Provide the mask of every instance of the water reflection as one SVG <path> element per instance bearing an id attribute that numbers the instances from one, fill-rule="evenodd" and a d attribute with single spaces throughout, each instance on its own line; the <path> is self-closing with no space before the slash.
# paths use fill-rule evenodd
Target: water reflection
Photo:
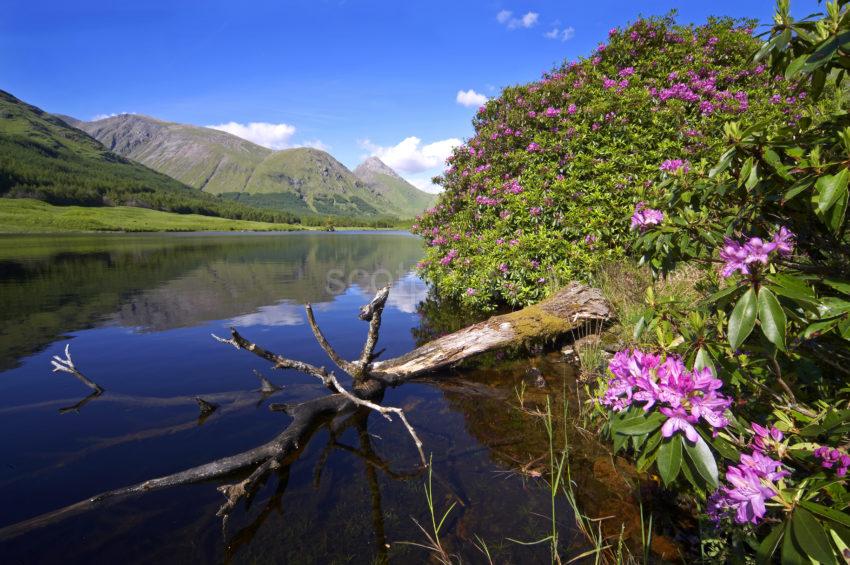
<path id="1" fill-rule="evenodd" d="M 459 321 L 433 305 L 428 321 L 421 321 L 417 308 L 427 289 L 410 270 L 422 253 L 420 240 L 403 234 L 289 234 L 265 236 L 116 236 L 0 239 L 0 444 L 5 455 L 0 470 L 0 528 L 64 507 L 97 493 L 185 469 L 264 444 L 280 432 L 290 418 L 267 409 L 270 402 L 301 402 L 327 393 L 314 379 L 287 371 L 271 371 L 261 359 L 212 342 L 209 333 L 224 335 L 231 325 L 268 348 L 317 365 L 329 363 L 305 323 L 302 304 L 310 301 L 328 340 L 346 359 L 358 356 L 367 327 L 355 314 L 380 285 L 393 284 L 378 346 L 388 358 L 409 351 L 418 339 L 448 330 Z M 426 558 L 421 549 L 398 542 L 424 540 L 412 518 L 428 523 L 417 454 L 404 428 L 370 413 L 354 412 L 318 424 L 296 458 L 268 477 L 264 486 L 232 515 L 225 528 L 215 514 L 223 499 L 212 484 L 198 484 L 121 500 L 0 543 L 4 563 L 79 562 L 288 562 L 417 562 Z M 527 548 L 505 538 L 538 539 L 545 535 L 548 494 L 539 480 L 517 471 L 528 458 L 538 460 L 546 451 L 539 421 L 516 410 L 511 399 L 525 372 L 521 366 L 508 366 L 492 379 L 487 368 L 458 382 L 447 371 L 432 382 L 412 383 L 386 392 L 385 403 L 403 407 L 433 458 L 437 510 L 458 504 L 445 524 L 446 545 L 466 561 L 480 561 L 475 535 L 486 539 L 499 562 L 547 562 L 546 546 Z M 101 397 L 85 399 L 88 391 L 70 376 L 49 373 L 49 359 L 69 341 L 79 367 L 107 390 Z M 548 393 L 558 394 L 569 375 L 563 366 L 552 370 Z M 220 407 L 201 421 L 195 399 L 199 395 Z M 264 392 L 254 371 L 262 371 L 278 388 Z M 571 541 L 568 510 L 562 509 L 565 545 Z M 582 465 L 583 473 L 596 473 L 594 464 Z M 626 506 L 625 494 L 615 502 Z"/>
<path id="2" fill-rule="evenodd" d="M 238 236 L 193 236 L 123 235 L 48 237 L 0 237 L 0 371 L 15 366 L 18 359 L 41 349 L 65 333 L 108 323 L 145 331 L 163 331 L 220 319 L 246 320 L 249 325 L 288 325 L 302 323 L 301 308 L 304 303 L 325 303 L 355 286 L 368 294 L 384 284 L 396 284 L 394 304 L 404 304 L 403 312 L 412 313 L 425 286 L 409 273 L 421 254 L 419 239 L 401 234 L 388 233 L 352 234 L 290 233 L 270 235 Z"/>

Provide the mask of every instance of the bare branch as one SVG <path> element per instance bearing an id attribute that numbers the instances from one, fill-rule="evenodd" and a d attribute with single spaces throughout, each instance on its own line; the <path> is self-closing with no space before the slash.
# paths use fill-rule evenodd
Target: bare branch
<path id="1" fill-rule="evenodd" d="M 242 337 L 236 330 L 231 328 L 232 339 L 226 340 L 213 335 L 219 342 L 228 343 L 238 348 L 247 350 L 275 364 L 275 368 L 282 367 L 295 369 L 320 379 L 327 388 L 342 395 L 355 404 L 369 408 L 378 412 L 388 420 L 392 421 L 390 414 L 396 414 L 399 418 L 413 439 L 419 453 L 423 466 L 427 466 L 422 447 L 422 443 L 401 408 L 382 406 L 358 397 L 347 390 L 341 385 L 332 372 L 328 372 L 324 367 L 316 367 L 307 363 L 291 360 L 268 351 Z M 390 288 L 385 286 L 378 294 L 377 298 L 382 298 L 373 312 L 371 324 L 380 327 L 380 314 Z M 273 409 L 278 410 L 282 408 L 286 411 L 287 407 L 281 407 L 274 404 Z"/>
<path id="2" fill-rule="evenodd" d="M 360 319 L 366 321 L 367 319 L 370 323 L 368 334 L 358 362 L 359 370 L 361 375 L 365 372 L 367 367 L 373 359 L 373 353 L 377 343 L 381 320 L 382 313 L 389 295 L 390 287 L 386 286 L 378 291 L 370 303 L 362 307 L 359 314 Z"/>
<path id="3" fill-rule="evenodd" d="M 237 471 L 274 459 L 281 461 L 288 456 L 295 454 L 306 444 L 321 418 L 339 413 L 352 406 L 351 402 L 343 395 L 335 394 L 314 399 L 291 407 L 289 413 L 294 419 L 285 430 L 269 442 L 250 450 L 235 455 L 222 458 L 202 465 L 126 487 L 108 491 L 63 508 L 14 524 L 0 528 L 0 541 L 5 541 L 37 528 L 47 525 L 102 505 L 110 501 L 116 501 L 126 497 L 171 487 L 195 483 L 229 475 Z"/>
<path id="4" fill-rule="evenodd" d="M 329 381 L 338 392 L 355 404 L 369 408 L 379 413 L 390 422 L 392 421 L 390 414 L 396 414 L 399 418 L 411 436 L 419 453 L 423 466 L 427 467 L 427 464 L 422 447 L 422 443 L 415 431 L 407 419 L 402 408 L 394 407 L 382 406 L 361 398 L 355 396 L 344 388 L 338 381 L 332 372 L 329 376 Z"/>
<path id="5" fill-rule="evenodd" d="M 329 374 L 324 367 L 317 367 L 308 363 L 289 359 L 266 350 L 254 343 L 249 341 L 240 335 L 235 328 L 231 328 L 231 339 L 225 339 L 212 334 L 210 335 L 219 342 L 232 345 L 236 348 L 246 350 L 270 362 L 274 365 L 273 369 L 293 369 L 318 378 L 324 382 Z"/>
<path id="6" fill-rule="evenodd" d="M 322 333 L 316 322 L 311 305 L 308 302 L 305 307 L 308 322 L 313 333 L 317 341 L 322 348 L 332 361 L 344 371 L 353 376 L 358 373 L 358 367 L 354 364 L 342 358 L 332 347 Z"/>
<path id="7" fill-rule="evenodd" d="M 65 359 L 62 358 L 57 355 L 53 356 L 51 363 L 54 368 L 52 372 L 66 372 L 74 376 L 88 387 L 96 392 L 101 393 L 105 390 L 97 384 L 86 377 L 76 369 L 70 354 L 70 344 L 66 344 L 65 351 Z"/>
<path id="8" fill-rule="evenodd" d="M 277 391 L 282 388 L 272 383 L 261 373 L 255 369 L 253 371 L 260 381 L 261 385 L 260 391 L 263 393 L 272 393 Z"/>

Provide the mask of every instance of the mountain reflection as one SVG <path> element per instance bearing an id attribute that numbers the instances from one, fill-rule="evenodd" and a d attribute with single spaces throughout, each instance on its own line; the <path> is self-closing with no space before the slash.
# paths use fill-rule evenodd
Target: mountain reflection
<path id="1" fill-rule="evenodd" d="M 355 286 L 368 293 L 385 284 L 393 284 L 390 305 L 404 312 L 413 312 L 424 291 L 424 285 L 410 271 L 421 256 L 421 240 L 404 233 L 293 233 L 268 235 L 98 235 L 47 237 L 0 237 L 0 371 L 16 366 L 21 358 L 38 351 L 66 333 L 107 324 L 153 332 L 192 326 L 215 320 L 229 320 L 236 325 L 295 325 L 304 323 L 303 303 L 310 302 L 320 306 Z"/>

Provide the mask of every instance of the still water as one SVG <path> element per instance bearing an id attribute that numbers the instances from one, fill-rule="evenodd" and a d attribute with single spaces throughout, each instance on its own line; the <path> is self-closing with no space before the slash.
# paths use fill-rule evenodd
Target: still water
<path id="1" fill-rule="evenodd" d="M 428 291 L 412 270 L 422 251 L 420 240 L 405 233 L 382 233 L 301 233 L 253 235 L 102 235 L 0 238 L 0 554 L 4 563 L 129 563 L 246 562 L 327 563 L 420 562 L 428 559 L 426 550 L 402 542 L 426 543 L 415 522 L 430 524 L 416 450 L 402 427 L 372 414 L 349 417 L 320 426 L 296 460 L 269 479 L 248 506 L 241 504 L 225 525 L 215 514 L 223 499 L 216 487 L 231 480 L 184 486 L 125 499 L 11 537 L 2 535 L 3 528 L 74 503 L 104 491 L 171 473 L 254 447 L 276 436 L 290 419 L 267 408 L 270 403 L 303 400 L 327 393 L 313 378 L 289 371 L 272 371 L 261 359 L 215 342 L 209 334 L 226 335 L 230 326 L 270 350 L 319 365 L 330 365 L 307 326 L 302 304 L 311 302 L 326 336 L 344 357 L 357 357 L 367 329 L 355 314 L 380 286 L 392 285 L 378 346 L 385 359 L 405 352 L 438 323 L 424 318 L 420 306 Z M 544 464 L 541 426 L 515 407 L 528 362 L 495 364 L 474 373 L 445 374 L 387 391 L 385 403 L 403 407 L 433 458 L 435 502 L 439 512 L 456 503 L 442 532 L 448 549 L 470 563 L 484 560 L 473 544 L 480 537 L 500 562 L 544 562 L 550 558 L 546 546 L 523 547 L 506 539 L 535 540 L 547 534 L 548 490 L 534 470 Z M 599 478 L 594 457 L 576 461 L 578 477 L 599 507 L 623 508 L 609 478 Z M 50 358 L 61 353 L 67 343 L 78 369 L 105 388 L 104 395 L 78 406 L 90 391 L 69 374 L 51 372 Z M 555 392 L 571 374 L 565 364 L 539 359 L 548 386 Z M 260 394 L 255 369 L 283 388 L 270 395 Z M 564 546 L 575 541 L 569 511 L 560 509 Z M 221 406 L 210 417 L 199 418 L 196 395 Z"/>

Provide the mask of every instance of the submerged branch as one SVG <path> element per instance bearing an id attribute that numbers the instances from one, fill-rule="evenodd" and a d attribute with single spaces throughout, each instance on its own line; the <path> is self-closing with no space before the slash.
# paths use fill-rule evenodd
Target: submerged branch
<path id="1" fill-rule="evenodd" d="M 176 486 L 217 479 L 248 469 L 253 469 L 245 480 L 218 488 L 226 497 L 217 514 L 226 517 L 243 497 L 248 499 L 269 473 L 287 465 L 300 452 L 323 419 L 360 406 L 377 412 L 390 421 L 392 413 L 397 416 L 413 440 L 423 465 L 427 466 L 421 441 L 401 408 L 384 406 L 377 403 L 387 386 L 396 385 L 434 370 L 452 365 L 481 353 L 524 344 L 529 341 L 557 337 L 589 322 L 604 322 L 612 316 L 609 307 L 599 291 L 573 282 L 542 303 L 510 314 L 495 317 L 432 341 L 403 356 L 380 362 L 373 362 L 383 310 L 389 293 L 389 286 L 380 289 L 373 300 L 361 309 L 360 318 L 370 322 L 369 331 L 359 360 L 355 362 L 344 361 L 324 339 L 308 306 L 308 319 L 319 343 L 332 359 L 354 378 L 354 391 L 345 390 L 333 373 L 321 367 L 287 358 L 269 351 L 247 340 L 232 327 L 229 340 L 212 334 L 218 342 L 249 351 L 271 363 L 275 369 L 294 369 L 319 379 L 333 394 L 296 404 L 274 404 L 271 408 L 284 410 L 292 419 L 288 426 L 272 440 L 258 447 L 201 465 L 125 487 L 108 491 L 61 509 L 0 529 L 1 541 L 125 497 Z M 54 371 L 69 372 L 96 391 L 104 390 L 76 370 L 66 346 L 66 359 L 54 357 Z M 262 392 L 271 394 L 274 386 L 261 376 Z M 199 401 L 202 411 L 212 405 Z"/>
<path id="2" fill-rule="evenodd" d="M 70 352 L 70 344 L 67 343 L 64 351 L 65 355 L 64 359 L 57 355 L 53 356 L 51 363 L 54 368 L 52 372 L 66 372 L 71 374 L 92 390 L 99 394 L 105 391 L 104 389 L 81 373 L 74 365 Z M 91 399 L 90 397 L 87 399 L 83 399 L 87 401 Z"/>

